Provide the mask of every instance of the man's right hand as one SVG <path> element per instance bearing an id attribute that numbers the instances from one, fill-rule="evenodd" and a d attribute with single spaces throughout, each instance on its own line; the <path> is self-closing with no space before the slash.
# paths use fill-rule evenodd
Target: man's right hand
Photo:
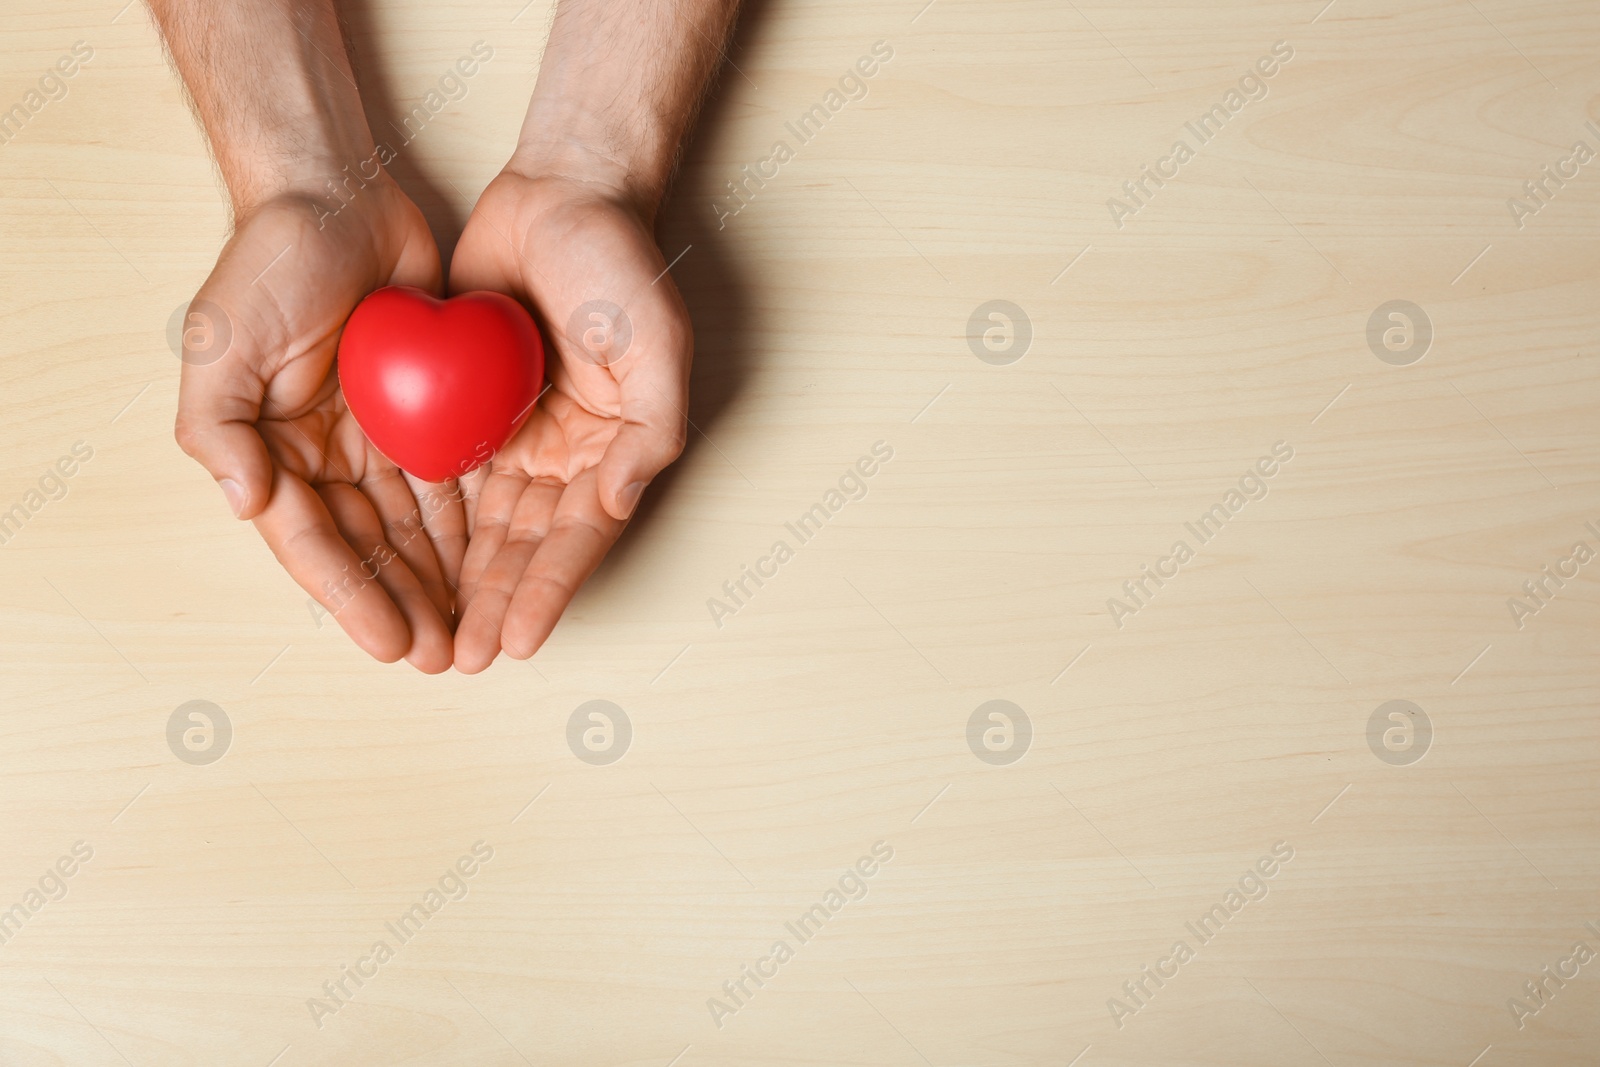
<path id="1" fill-rule="evenodd" d="M 216 479 L 237 517 L 250 519 L 289 574 L 328 610 L 358 645 L 384 663 L 403 658 L 429 674 L 447 670 L 453 659 L 452 612 L 467 532 L 457 487 L 429 485 L 404 474 L 371 445 L 344 403 L 334 367 L 338 336 L 349 314 L 366 294 L 386 284 L 407 284 L 438 293 L 441 281 L 440 256 L 422 214 L 382 172 L 345 201 L 282 192 L 242 212 L 235 232 L 191 306 L 195 334 L 196 349 L 186 343 L 175 435 L 180 445 Z"/>
<path id="2" fill-rule="evenodd" d="M 237 516 L 251 519 L 289 574 L 330 611 L 359 646 L 386 663 L 405 658 L 424 672 L 441 672 L 451 665 L 454 586 L 465 547 L 466 525 L 457 489 L 412 481 L 371 446 L 344 404 L 333 365 L 343 323 L 361 299 L 384 284 L 407 284 L 438 293 L 442 281 L 439 254 L 423 216 L 386 173 L 363 111 L 333 0 L 147 0 L 183 79 L 231 198 L 236 229 L 188 312 L 198 349 L 186 344 L 176 429 L 179 444 L 217 480 Z"/>

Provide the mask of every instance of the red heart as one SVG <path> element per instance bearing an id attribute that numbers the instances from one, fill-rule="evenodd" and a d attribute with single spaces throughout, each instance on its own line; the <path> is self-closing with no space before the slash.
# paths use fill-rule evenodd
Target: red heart
<path id="1" fill-rule="evenodd" d="M 366 296 L 345 324 L 338 348 L 338 375 L 349 409 L 374 446 L 400 468 L 426 481 L 437 482 L 464 475 L 485 462 L 506 443 L 528 417 L 539 394 L 544 368 L 544 351 L 539 332 L 525 308 L 506 295 L 482 290 L 441 301 L 413 286 L 386 286 Z"/>

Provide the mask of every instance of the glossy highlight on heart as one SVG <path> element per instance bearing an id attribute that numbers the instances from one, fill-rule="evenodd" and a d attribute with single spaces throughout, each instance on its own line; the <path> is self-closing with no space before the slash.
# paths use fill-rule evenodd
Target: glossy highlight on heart
<path id="1" fill-rule="evenodd" d="M 411 286 L 388 286 L 370 293 L 355 309 L 345 326 L 338 346 L 338 376 L 349 410 L 375 447 L 404 471 L 432 483 L 463 476 L 489 460 L 526 421 L 539 394 L 544 372 L 544 346 L 533 319 L 517 301 L 500 293 L 477 291 L 442 300 Z"/>

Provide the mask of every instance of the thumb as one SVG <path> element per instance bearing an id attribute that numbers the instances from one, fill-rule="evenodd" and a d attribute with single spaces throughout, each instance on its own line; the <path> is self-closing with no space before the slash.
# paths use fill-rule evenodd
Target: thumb
<path id="1" fill-rule="evenodd" d="M 602 506 L 614 519 L 627 519 L 633 513 L 646 485 L 682 453 L 686 438 L 686 388 L 679 377 L 655 376 L 636 373 L 623 381 L 621 410 L 623 425 L 606 449 L 598 468 L 598 490 Z"/>
<path id="2" fill-rule="evenodd" d="M 270 496 L 271 464 L 264 442 L 255 428 L 264 395 L 264 383 L 239 352 L 226 349 L 220 354 L 191 346 L 191 332 L 186 326 L 175 439 L 185 453 L 200 463 L 217 482 L 237 518 L 252 519 L 264 509 Z M 187 315 L 190 321 L 209 312 L 226 320 L 226 315 L 216 305 L 196 299 Z M 222 339 L 220 327 L 216 335 L 206 335 L 214 343 Z"/>
<path id="3" fill-rule="evenodd" d="M 599 495 L 605 511 L 617 520 L 628 519 L 635 509 L 646 485 L 681 453 L 684 442 L 680 430 L 676 436 L 669 436 L 653 426 L 627 422 L 608 446 L 599 467 Z"/>

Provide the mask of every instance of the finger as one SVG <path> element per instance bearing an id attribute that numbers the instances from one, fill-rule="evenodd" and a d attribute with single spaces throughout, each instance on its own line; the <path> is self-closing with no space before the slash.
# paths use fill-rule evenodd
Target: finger
<path id="1" fill-rule="evenodd" d="M 359 576 L 380 586 L 398 609 L 409 629 L 410 640 L 403 657 L 424 673 L 440 673 L 450 666 L 453 656 L 453 643 L 447 625 L 421 583 L 392 544 L 385 541 L 383 524 L 371 500 L 354 486 L 336 483 L 321 487 L 320 494 L 341 534 L 360 559 Z"/>
<path id="2" fill-rule="evenodd" d="M 557 506 L 549 532 L 545 535 L 515 590 L 501 633 L 501 647 L 514 658 L 527 659 L 543 644 L 582 583 L 592 574 L 625 527 L 625 520 L 613 517 L 599 504 L 597 475 L 592 469 L 584 471 L 568 485 Z"/>
<path id="3" fill-rule="evenodd" d="M 687 383 L 692 342 L 687 339 L 667 339 L 668 350 L 656 358 L 641 358 L 629 364 L 619 378 L 621 427 L 607 447 L 598 467 L 598 497 L 610 517 L 624 521 L 634 512 L 644 487 L 683 452 L 687 429 Z"/>
<path id="4" fill-rule="evenodd" d="M 448 626 L 453 617 L 455 592 L 446 582 L 441 565 L 426 527 L 421 506 L 398 468 L 384 465 L 364 476 L 356 487 L 370 502 L 381 524 L 380 538 L 393 548 L 419 582 L 438 613 Z"/>
<path id="5" fill-rule="evenodd" d="M 449 592 L 449 601 L 452 612 L 459 589 L 461 568 L 467 547 L 469 534 L 466 515 L 464 491 L 457 479 L 444 483 L 429 483 L 409 474 L 403 474 L 420 508 L 423 527 L 432 545 Z"/>
<path id="6" fill-rule="evenodd" d="M 521 484 L 520 496 L 513 502 L 507 522 L 480 523 L 470 550 L 477 550 L 481 541 L 492 547 L 493 555 L 486 558 L 474 579 L 469 598 L 464 602 L 456 642 L 456 669 L 471 675 L 489 666 L 503 646 L 502 629 L 516 589 L 549 530 L 564 487 L 558 485 L 496 474 L 485 487 L 485 499 L 506 494 L 510 485 Z"/>
<path id="7" fill-rule="evenodd" d="M 390 663 L 403 658 L 413 641 L 403 614 L 382 586 L 360 576 L 360 559 L 342 535 L 322 498 L 302 480 L 279 468 L 272 484 L 269 504 L 255 517 L 254 524 L 275 556 L 291 577 L 329 612 L 358 646 L 381 662 Z"/>
<path id="8" fill-rule="evenodd" d="M 487 213 L 475 208 L 470 215 L 450 260 L 447 278 L 447 296 L 454 296 L 473 291 L 495 291 L 518 298 L 513 286 L 520 273 L 519 256 L 511 235 Z"/>
<path id="9" fill-rule="evenodd" d="M 407 197 L 401 196 L 397 211 L 411 215 L 417 224 L 405 229 L 405 241 L 395 258 L 395 267 L 385 284 L 414 286 L 437 296 L 443 287 L 443 272 L 440 252 L 424 215 L 419 207 Z"/>
<path id="10" fill-rule="evenodd" d="M 459 610 L 464 612 L 483 574 L 505 543 L 517 505 L 529 483 L 528 476 L 519 473 L 496 471 L 477 483 L 472 531 L 463 560 L 458 592 Z"/>
<path id="11" fill-rule="evenodd" d="M 253 520 L 265 509 L 273 482 L 272 467 L 265 444 L 253 426 L 260 414 L 266 384 L 237 347 L 245 343 L 232 337 L 233 327 L 226 312 L 210 300 L 197 296 L 186 313 L 182 369 L 175 437 L 182 450 L 197 461 L 216 479 L 236 517 Z"/>
<path id="12" fill-rule="evenodd" d="M 469 541 L 474 533 L 479 496 L 483 486 L 490 475 L 492 468 L 488 465 L 477 468 L 457 480 L 466 535 Z"/>

